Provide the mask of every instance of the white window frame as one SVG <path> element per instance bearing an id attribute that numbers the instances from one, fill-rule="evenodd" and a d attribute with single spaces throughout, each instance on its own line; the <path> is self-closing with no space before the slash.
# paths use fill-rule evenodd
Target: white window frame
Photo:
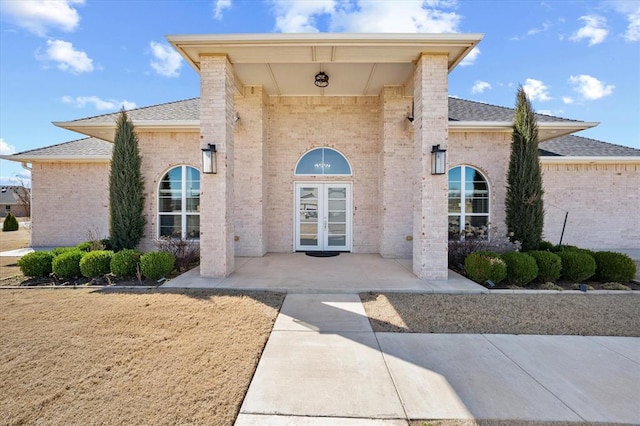
<path id="1" fill-rule="evenodd" d="M 490 217 L 491 213 L 491 197 L 492 191 L 490 183 L 486 176 L 482 171 L 475 167 L 467 164 L 460 164 L 449 169 L 447 173 L 447 177 L 449 176 L 449 172 L 457 168 L 461 168 L 460 179 L 460 186 L 461 184 L 460 193 L 460 213 L 453 213 L 448 210 L 448 215 L 447 220 L 448 222 L 450 217 L 460 217 L 459 230 L 460 239 L 463 240 L 465 236 L 466 222 L 467 217 L 487 217 L 487 226 L 489 229 L 491 221 Z M 466 175 L 466 168 L 469 168 L 480 174 L 484 180 L 487 186 L 487 213 L 466 213 L 466 195 L 465 191 Z M 489 231 L 486 236 L 489 237 Z M 448 199 L 449 197 L 449 189 L 448 191 Z"/>
<path id="2" fill-rule="evenodd" d="M 200 216 L 200 211 L 194 212 L 187 212 L 186 206 L 187 204 L 187 173 L 188 167 L 198 172 L 199 182 L 201 182 L 201 173 L 199 169 L 190 165 L 184 164 L 169 168 L 164 172 L 159 180 L 157 194 L 157 238 L 172 238 L 170 237 L 161 235 L 161 216 L 181 216 L 181 239 L 192 241 L 200 241 L 199 232 L 197 238 L 187 238 L 187 216 Z M 170 172 L 177 168 L 181 168 L 181 212 L 160 212 L 160 186 L 162 183 L 164 177 Z"/>

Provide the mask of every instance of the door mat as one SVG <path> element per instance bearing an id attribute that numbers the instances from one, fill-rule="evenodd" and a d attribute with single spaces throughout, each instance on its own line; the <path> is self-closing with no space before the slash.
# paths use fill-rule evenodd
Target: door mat
<path id="1" fill-rule="evenodd" d="M 315 257 L 334 257 L 339 255 L 340 253 L 339 252 L 325 251 L 309 251 L 304 253 L 308 256 Z"/>

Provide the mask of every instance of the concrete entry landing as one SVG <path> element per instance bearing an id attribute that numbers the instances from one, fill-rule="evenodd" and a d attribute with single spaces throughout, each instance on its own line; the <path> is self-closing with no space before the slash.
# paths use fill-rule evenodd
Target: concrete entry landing
<path id="1" fill-rule="evenodd" d="M 318 258 L 307 256 L 303 253 L 269 253 L 262 257 L 237 257 L 235 261 L 236 269 L 229 277 L 221 278 L 201 277 L 198 267 L 166 283 L 161 287 L 188 288 L 219 288 L 223 289 L 264 290 L 287 292 L 355 293 L 371 291 L 436 293 L 481 293 L 488 292 L 485 288 L 451 271 L 447 280 L 421 280 L 413 274 L 410 259 L 385 259 L 376 254 L 361 254 L 343 253 L 335 257 Z"/>

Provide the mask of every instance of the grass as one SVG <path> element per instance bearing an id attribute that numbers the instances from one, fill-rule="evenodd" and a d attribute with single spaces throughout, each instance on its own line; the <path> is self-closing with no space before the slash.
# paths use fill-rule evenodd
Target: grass
<path id="1" fill-rule="evenodd" d="M 253 292 L 193 291 L 103 291 L 59 289 L 31 289 L 27 290 L 1 290 L 0 295 L 0 409 L 3 424 L 107 424 L 114 425 L 147 424 L 161 425 L 186 424 L 228 425 L 233 424 L 276 316 L 284 298 L 282 294 Z"/>
<path id="2" fill-rule="evenodd" d="M 6 232 L 0 232 L 0 252 L 14 250 L 21 248 L 28 247 L 30 243 L 30 229 L 21 226 L 18 231 Z M 16 264 L 18 257 L 0 257 L 0 285 L 7 285 L 1 281 L 6 279 L 21 275 L 20 269 L 18 268 Z"/>

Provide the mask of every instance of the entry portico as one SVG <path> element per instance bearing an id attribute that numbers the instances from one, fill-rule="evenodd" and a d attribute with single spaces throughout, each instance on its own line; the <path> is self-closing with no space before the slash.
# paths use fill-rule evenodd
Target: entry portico
<path id="1" fill-rule="evenodd" d="M 313 240 L 340 241 L 339 248 L 358 253 L 379 253 L 384 257 L 413 257 L 413 272 L 421 279 L 447 279 L 447 175 L 431 174 L 431 152 L 434 145 L 446 150 L 449 133 L 447 75 L 482 38 L 477 34 L 405 34 L 399 35 L 339 34 L 246 35 L 208 35 L 168 36 L 168 40 L 200 74 L 200 149 L 215 143 L 217 151 L 217 174 L 201 174 L 200 224 L 201 272 L 203 276 L 228 276 L 234 269 L 234 256 L 262 256 L 268 251 L 282 252 L 298 250 Z M 296 174 L 296 164 L 305 153 L 323 147 L 341 154 L 351 167 L 349 174 Z M 316 201 L 303 221 L 300 217 L 302 196 Z M 325 73 L 329 78 L 327 87 L 315 86 L 315 75 Z M 337 199 L 332 199 L 327 188 L 334 188 Z M 315 163 L 323 169 L 330 163 L 322 161 Z"/>

